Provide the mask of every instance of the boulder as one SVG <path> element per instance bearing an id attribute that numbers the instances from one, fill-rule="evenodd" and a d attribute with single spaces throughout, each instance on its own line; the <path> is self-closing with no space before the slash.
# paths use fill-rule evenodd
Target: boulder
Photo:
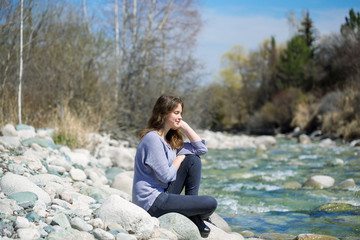
<path id="1" fill-rule="evenodd" d="M 210 227 L 211 231 L 209 235 L 206 239 L 207 240 L 218 240 L 222 239 L 233 240 L 244 240 L 244 238 L 241 234 L 233 232 L 229 233 L 226 232 L 214 225 L 209 223 L 206 223 L 207 226 Z"/>
<path id="2" fill-rule="evenodd" d="M 199 231 L 195 224 L 188 218 L 183 215 L 176 213 L 168 213 L 158 218 L 160 223 L 160 227 L 168 230 L 172 232 L 176 235 L 179 240 L 200 240 L 201 238 Z"/>
<path id="3" fill-rule="evenodd" d="M 108 232 L 107 232 L 104 230 L 100 228 L 97 228 L 93 230 L 94 235 L 96 239 L 101 240 L 114 240 L 115 238 L 115 236 Z"/>
<path id="4" fill-rule="evenodd" d="M 339 238 L 334 237 L 326 235 L 312 234 L 301 234 L 297 236 L 294 240 L 339 240 Z"/>
<path id="5" fill-rule="evenodd" d="M 262 239 L 277 240 L 292 240 L 297 236 L 287 234 L 277 233 L 263 233 L 265 234 L 260 234 L 260 236 L 258 236 Z"/>
<path id="6" fill-rule="evenodd" d="M 350 178 L 352 179 L 347 179 L 343 181 L 342 181 L 336 185 L 336 187 L 342 189 L 346 189 L 355 188 L 356 186 L 354 179 Z"/>
<path id="7" fill-rule="evenodd" d="M 22 124 L 17 124 L 15 128 L 16 128 L 18 135 L 21 141 L 22 140 L 32 138 L 36 136 L 35 130 L 34 127 Z"/>
<path id="8" fill-rule="evenodd" d="M 11 215 L 12 215 L 14 211 L 21 210 L 22 208 L 18 205 L 17 204 L 15 200 L 11 199 L 6 199 L 6 198 L 4 199 L 0 199 L 0 214 Z"/>
<path id="9" fill-rule="evenodd" d="M 87 167 L 90 161 L 90 155 L 86 150 L 80 149 L 76 149 L 78 150 L 66 152 L 66 154 L 70 159 L 72 164 L 76 164 L 85 168 Z"/>
<path id="10" fill-rule="evenodd" d="M 295 181 L 291 182 L 286 182 L 283 186 L 284 189 L 299 189 L 303 186 L 301 184 Z"/>
<path id="11" fill-rule="evenodd" d="M 71 225 L 68 218 L 65 214 L 61 213 L 56 215 L 55 215 L 53 219 L 52 220 L 51 225 L 58 225 L 63 228 L 67 228 L 71 226 Z"/>
<path id="12" fill-rule="evenodd" d="M 21 141 L 20 143 L 19 137 L 15 136 L 0 136 L 0 143 L 4 144 L 7 148 L 16 148 L 20 146 L 21 146 Z"/>
<path id="13" fill-rule="evenodd" d="M 22 145 L 27 146 L 31 146 L 32 144 L 36 144 L 40 146 L 45 148 L 56 149 L 56 147 L 52 139 L 50 138 L 32 137 L 31 138 L 27 138 L 21 142 Z"/>
<path id="14" fill-rule="evenodd" d="M 149 239 L 154 229 L 155 225 L 154 221 L 150 215 L 143 209 L 134 204 L 131 203 L 116 195 L 112 195 L 107 199 L 106 199 L 97 212 L 97 216 L 103 221 L 106 226 L 112 223 L 117 223 L 123 227 L 126 231 L 134 233 L 137 239 Z"/>
<path id="15" fill-rule="evenodd" d="M 117 174 L 115 178 L 111 185 L 112 188 L 115 188 L 127 193 L 127 194 L 132 195 L 133 179 L 131 176 L 133 173 L 134 172 L 123 172 L 118 174 Z"/>
<path id="16" fill-rule="evenodd" d="M 87 232 L 93 230 L 93 226 L 89 224 L 88 224 L 82 219 L 78 217 L 74 217 L 76 218 L 71 219 L 71 227 L 80 231 L 85 231 Z"/>
<path id="17" fill-rule="evenodd" d="M 47 239 L 50 240 L 65 240 L 63 239 L 72 240 L 93 240 L 95 239 L 94 236 L 87 232 L 81 231 L 72 228 L 68 228 L 64 229 L 62 228 L 58 230 L 49 234 Z"/>
<path id="18" fill-rule="evenodd" d="M 72 167 L 71 161 L 70 163 L 64 156 L 60 155 L 51 155 L 46 158 L 46 160 L 47 164 L 62 167 L 67 171 L 70 171 Z"/>
<path id="19" fill-rule="evenodd" d="M 12 199 L 13 199 L 19 204 L 25 202 L 32 202 L 34 205 L 37 200 L 38 200 L 38 196 L 35 193 L 31 192 L 18 192 L 11 194 L 7 196 L 7 198 Z"/>
<path id="20" fill-rule="evenodd" d="M 80 169 L 72 168 L 69 173 L 71 178 L 75 181 L 85 181 L 87 177 L 84 171 Z"/>
<path id="21" fill-rule="evenodd" d="M 323 140 L 321 140 L 319 144 L 319 147 L 327 148 L 336 146 L 336 143 L 329 138 Z"/>
<path id="22" fill-rule="evenodd" d="M 301 134 L 298 139 L 298 142 L 302 144 L 310 144 L 312 143 L 310 137 L 304 134 Z"/>
<path id="23" fill-rule="evenodd" d="M 39 229 L 33 228 L 21 228 L 17 230 L 17 232 L 19 239 L 38 239 L 40 238 L 40 234 L 38 230 Z"/>
<path id="24" fill-rule="evenodd" d="M 346 212 L 350 212 L 354 214 L 360 214 L 360 206 L 353 205 L 352 203 L 340 200 L 341 201 L 332 201 L 321 206 L 315 209 L 315 211 L 317 211 L 329 213 Z"/>
<path id="25" fill-rule="evenodd" d="M 134 149 L 122 147 L 118 147 L 106 146 L 101 149 L 99 153 L 100 157 L 106 157 L 110 158 L 114 166 L 118 167 L 125 170 L 133 170 L 135 154 L 136 150 Z"/>
<path id="26" fill-rule="evenodd" d="M 329 176 L 317 175 L 309 178 L 303 185 L 303 187 L 313 188 L 318 189 L 322 189 L 331 187 L 334 185 L 335 181 L 332 177 Z"/>
<path id="27" fill-rule="evenodd" d="M 225 220 L 216 213 L 213 213 L 210 217 L 211 222 L 215 224 L 215 226 L 216 226 L 224 231 L 229 233 L 232 232 L 231 228 Z"/>
<path id="28" fill-rule="evenodd" d="M 36 194 L 40 200 L 44 201 L 47 204 L 51 202 L 50 196 L 42 189 L 29 180 L 28 178 L 8 172 L 6 175 L 1 178 L 0 183 L 1 188 L 4 193 L 8 195 L 19 192 L 32 192 Z"/>
<path id="29" fill-rule="evenodd" d="M 12 124 L 6 124 L 1 130 L 2 135 L 5 136 L 18 136 L 18 134 L 15 128 Z"/>

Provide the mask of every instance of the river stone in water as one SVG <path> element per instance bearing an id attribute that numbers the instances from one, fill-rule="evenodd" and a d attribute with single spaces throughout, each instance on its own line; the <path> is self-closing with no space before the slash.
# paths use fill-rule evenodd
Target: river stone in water
<path id="1" fill-rule="evenodd" d="M 347 179 L 343 181 L 336 185 L 337 188 L 343 189 L 347 189 L 356 187 L 356 185 L 354 179 L 350 178 L 352 179 Z"/>
<path id="2" fill-rule="evenodd" d="M 43 190 L 25 177 L 8 172 L 6 175 L 1 178 L 0 183 L 1 188 L 4 193 L 8 195 L 18 192 L 25 192 L 27 191 L 35 193 L 38 197 L 41 200 L 48 204 L 48 203 L 52 202 L 48 194 Z"/>
<path id="3" fill-rule="evenodd" d="M 338 238 L 330 236 L 325 235 L 311 234 L 301 234 L 297 236 L 294 240 L 339 240 Z"/>
<path id="4" fill-rule="evenodd" d="M 101 218 L 105 225 L 106 226 L 112 223 L 117 223 L 121 225 L 127 232 L 132 232 L 136 235 L 137 239 L 149 239 L 153 231 L 155 226 L 154 221 L 150 215 L 143 209 L 134 204 L 127 201 L 119 196 L 115 195 L 111 195 L 108 199 L 106 199 L 97 212 L 97 217 Z"/>
<path id="5" fill-rule="evenodd" d="M 332 201 L 319 207 L 315 209 L 315 211 L 328 212 L 326 213 L 345 212 L 352 212 L 355 214 L 360 214 L 360 206 L 356 206 L 351 204 L 344 201 Z"/>
<path id="6" fill-rule="evenodd" d="M 335 182 L 335 180 L 331 177 L 329 176 L 317 175 L 309 178 L 303 185 L 303 187 L 306 187 L 318 189 L 328 188 L 333 186 Z"/>
<path id="7" fill-rule="evenodd" d="M 283 185 L 283 188 L 286 189 L 299 189 L 301 188 L 301 184 L 295 181 L 291 182 L 288 182 Z"/>
<path id="8" fill-rule="evenodd" d="M 275 233 L 263 233 L 265 234 L 260 234 L 259 238 L 260 237 L 262 239 L 280 240 L 292 240 L 297 236 L 287 234 Z"/>
<path id="9" fill-rule="evenodd" d="M 195 240 L 199 239 L 200 240 L 201 238 L 199 231 L 195 224 L 188 218 L 180 214 L 176 213 L 168 213 L 158 218 L 160 223 L 160 227 L 163 228 L 167 229 L 174 233 L 175 233 L 179 240 Z"/>

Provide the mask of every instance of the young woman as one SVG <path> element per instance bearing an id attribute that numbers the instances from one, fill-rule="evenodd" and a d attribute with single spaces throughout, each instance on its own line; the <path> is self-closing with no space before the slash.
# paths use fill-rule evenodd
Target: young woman
<path id="1" fill-rule="evenodd" d="M 201 162 L 199 155 L 205 154 L 207 150 L 205 143 L 187 123 L 182 120 L 183 103 L 181 99 L 176 97 L 163 95 L 158 98 L 153 108 L 152 114 L 147 124 L 147 128 L 143 130 L 140 134 L 141 139 L 136 152 L 134 168 L 134 179 L 132 195 L 132 202 L 145 209 L 152 216 L 157 217 L 170 212 L 175 212 L 185 215 L 195 223 L 203 237 L 207 237 L 211 230 L 204 222 L 215 210 L 217 206 L 217 202 L 212 196 L 198 196 L 201 174 Z M 185 143 L 184 142 L 181 129 L 190 141 Z M 180 194 L 185 187 L 185 196 Z"/>

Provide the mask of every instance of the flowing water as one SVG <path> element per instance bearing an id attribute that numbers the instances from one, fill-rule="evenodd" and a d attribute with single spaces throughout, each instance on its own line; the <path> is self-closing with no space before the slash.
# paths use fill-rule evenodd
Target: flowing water
<path id="1" fill-rule="evenodd" d="M 349 212 L 327 213 L 316 211 L 314 209 L 333 200 L 344 200 L 358 206 L 360 205 L 360 148 L 356 148 L 345 145 L 339 145 L 329 148 L 322 148 L 316 143 L 307 145 L 279 138 L 276 145 L 265 150 L 247 149 L 219 150 L 210 150 L 204 157 L 205 161 L 203 165 L 201 193 L 214 196 L 218 201 L 217 213 L 227 221 L 234 231 L 240 232 L 246 230 L 259 234 L 264 233 L 282 233 L 295 235 L 306 233 L 324 234 L 339 237 L 360 237 L 360 215 Z M 348 178 L 354 179 L 357 187 L 346 190 L 331 188 L 319 190 L 311 189 L 284 189 L 283 184 L 295 181 L 301 184 L 314 175 L 325 175 L 333 177 L 336 184 Z M 328 164 L 339 158 L 344 161 L 344 165 L 335 167 Z"/>

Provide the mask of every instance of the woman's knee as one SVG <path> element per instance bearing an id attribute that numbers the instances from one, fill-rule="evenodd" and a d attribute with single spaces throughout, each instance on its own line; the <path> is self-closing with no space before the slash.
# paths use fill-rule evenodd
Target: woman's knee
<path id="1" fill-rule="evenodd" d="M 218 204 L 216 199 L 214 197 L 208 196 L 208 200 L 206 201 L 208 201 L 208 205 L 211 210 L 212 208 L 214 212 L 215 210 L 216 209 Z"/>
<path id="2" fill-rule="evenodd" d="M 184 162 L 186 162 L 190 165 L 196 165 L 201 167 L 201 160 L 199 156 L 198 155 L 190 154 L 192 155 L 187 155 L 184 160 Z"/>

